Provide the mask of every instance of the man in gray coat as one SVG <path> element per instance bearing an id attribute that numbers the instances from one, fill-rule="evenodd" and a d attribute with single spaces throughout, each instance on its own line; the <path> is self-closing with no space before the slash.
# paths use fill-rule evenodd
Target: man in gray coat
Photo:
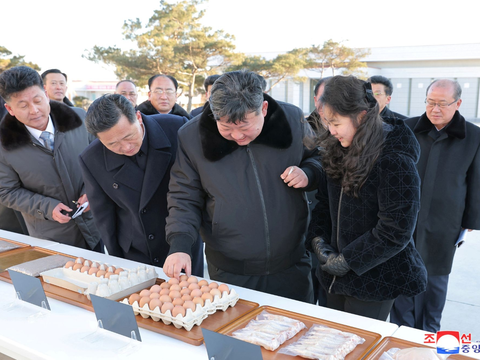
<path id="1" fill-rule="evenodd" d="M 463 230 L 480 229 L 480 128 L 464 119 L 458 111 L 461 104 L 461 87 L 457 81 L 441 79 L 431 83 L 426 92 L 426 112 L 421 116 L 408 119 L 405 122 L 413 131 L 421 147 L 421 155 L 417 167 L 421 180 L 421 205 L 414 236 L 416 247 L 422 257 L 428 272 L 427 291 L 412 298 L 401 296 L 397 298 L 390 314 L 391 322 L 421 329 L 430 332 L 440 331 L 440 321 L 446 299 L 448 281 L 456 248 L 456 241 Z"/>
<path id="2" fill-rule="evenodd" d="M 8 113 L 0 123 L 0 203 L 23 214 L 30 236 L 56 241 L 83 248 L 103 251 L 103 245 L 88 208 L 83 214 L 74 219 L 70 216 L 77 206 L 87 202 L 78 156 L 89 143 L 86 129 L 80 117 L 66 105 L 47 99 L 41 78 L 32 68 L 21 66 L 7 70 L 0 75 L 0 94 L 5 100 Z"/>

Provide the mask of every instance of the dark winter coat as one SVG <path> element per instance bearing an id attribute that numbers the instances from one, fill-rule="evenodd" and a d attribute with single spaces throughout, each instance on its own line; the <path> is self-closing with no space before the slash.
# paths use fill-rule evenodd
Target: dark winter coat
<path id="1" fill-rule="evenodd" d="M 208 263 L 226 272 L 245 275 L 266 275 L 287 269 L 299 262 L 305 252 L 304 242 L 308 223 L 308 206 L 303 189 L 295 189 L 287 186 L 279 176 L 290 166 L 302 167 L 309 179 L 309 185 L 315 187 L 320 171 L 320 165 L 314 152 L 306 150 L 302 141 L 306 124 L 301 110 L 293 105 L 277 102 L 267 95 L 263 95 L 269 106 L 263 127 L 259 136 L 247 146 L 241 146 L 221 136 L 209 107 L 201 114 L 182 127 L 179 132 L 179 147 L 176 161 L 172 169 L 168 199 L 169 213 L 166 230 L 171 253 L 180 252 L 189 253 L 189 248 L 196 239 L 199 229 L 205 244 Z"/>
<path id="2" fill-rule="evenodd" d="M 400 119 L 394 125 L 384 124 L 385 139 L 383 149 L 360 191 L 358 198 L 344 193 L 340 183 L 332 180 L 325 175 L 320 183 L 317 198 L 319 202 L 313 212 L 308 238 L 310 240 L 317 236 L 321 236 L 343 255 L 351 269 L 345 276 L 335 277 L 319 268 L 316 273 L 323 287 L 333 294 L 351 296 L 361 300 L 378 301 L 393 299 L 400 295 L 413 296 L 426 290 L 426 270 L 421 258 L 415 247 L 412 237 L 420 204 L 420 181 L 415 165 L 419 155 L 419 146 L 412 133 Z"/>
<path id="3" fill-rule="evenodd" d="M 88 146 L 89 142 L 86 129 L 81 119 L 71 108 L 60 102 L 50 101 L 50 115 L 55 127 L 54 150 L 53 152 L 41 145 L 17 119 L 8 113 L 0 124 L 0 139 L 2 147 L 0 151 L 0 202 L 6 206 L 21 212 L 25 220 L 30 236 L 51 240 L 79 247 L 94 249 L 100 240 L 99 232 L 95 226 L 91 211 L 87 212 L 65 224 L 60 224 L 52 219 L 52 211 L 60 202 L 72 208 L 72 201 L 77 201 L 81 195 L 85 194 L 84 185 L 78 159 L 78 155 Z"/>
<path id="4" fill-rule="evenodd" d="M 144 102 L 137 106 L 137 110 L 146 115 L 154 115 L 159 114 L 159 113 L 155 107 L 153 106 L 149 100 L 144 101 Z M 182 117 L 186 117 L 187 119 L 191 119 L 191 115 L 186 112 L 181 106 L 176 103 L 175 103 L 173 107 L 169 113 L 171 115 L 177 115 Z"/>
<path id="5" fill-rule="evenodd" d="M 80 163 L 84 177 L 86 190 L 98 229 L 110 255 L 162 267 L 170 248 L 165 240 L 165 219 L 168 214 L 166 197 L 170 176 L 170 170 L 175 158 L 177 146 L 177 130 L 188 120 L 175 116 L 159 114 L 152 116 L 141 115 L 145 126 L 148 147 L 145 171 L 136 165 L 129 157 L 117 154 L 107 149 L 99 140 L 95 140 L 80 156 Z M 203 252 L 200 246 L 195 257 L 200 257 L 203 266 Z"/>
<path id="6" fill-rule="evenodd" d="M 391 110 L 390 110 L 386 105 L 380 114 L 380 115 L 384 121 L 388 122 L 389 119 L 393 120 L 396 119 L 404 120 L 408 118 L 407 117 L 403 115 L 398 113 Z"/>
<path id="7" fill-rule="evenodd" d="M 473 124 L 466 121 L 462 115 L 457 111 L 449 124 L 439 132 L 430 121 L 426 114 L 404 121 L 413 131 L 421 147 L 421 155 L 417 167 L 422 181 L 421 198 L 421 206 L 416 230 L 414 235 L 416 246 L 426 265 L 429 275 L 448 275 L 451 271 L 455 249 L 454 245 L 462 228 L 480 230 L 480 128 Z"/>

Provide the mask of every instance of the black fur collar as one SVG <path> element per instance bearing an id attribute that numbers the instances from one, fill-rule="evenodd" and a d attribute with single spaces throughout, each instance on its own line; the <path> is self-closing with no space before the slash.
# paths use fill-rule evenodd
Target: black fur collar
<path id="1" fill-rule="evenodd" d="M 259 135 L 252 143 L 257 144 L 262 144 L 276 148 L 283 149 L 289 148 L 293 140 L 291 129 L 285 113 L 281 106 L 272 98 L 268 95 L 264 93 L 264 98 L 268 103 L 267 113 L 262 131 Z M 221 159 L 239 148 L 239 145 L 233 141 L 228 140 L 221 136 L 219 132 L 213 115 L 208 102 L 205 105 L 199 121 L 199 129 L 201 137 L 202 147 L 203 153 L 206 159 L 213 162 Z"/>
<path id="2" fill-rule="evenodd" d="M 455 137 L 459 139 L 464 139 L 466 135 L 466 120 L 457 110 L 449 124 L 445 128 L 445 132 L 450 136 Z M 413 130 L 415 133 L 429 131 L 435 126 L 430 122 L 425 112 L 419 119 Z"/>
<path id="3" fill-rule="evenodd" d="M 20 123 L 15 117 L 7 113 L 0 124 L 0 140 L 4 149 L 8 151 L 24 146 L 32 142 L 29 131 L 27 129 L 24 124 Z M 50 115 L 54 124 L 56 131 L 65 132 L 79 127 L 84 124 L 80 117 L 66 105 L 60 102 L 54 101 L 50 101 Z"/>

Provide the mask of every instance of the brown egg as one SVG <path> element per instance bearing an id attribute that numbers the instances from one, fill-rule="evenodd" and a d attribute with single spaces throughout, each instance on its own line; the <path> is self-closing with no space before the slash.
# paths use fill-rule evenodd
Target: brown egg
<path id="1" fill-rule="evenodd" d="M 188 280 L 188 276 L 184 274 L 182 274 L 181 276 L 180 274 L 179 280 L 182 281 L 186 281 Z"/>
<path id="2" fill-rule="evenodd" d="M 209 293 L 211 289 L 207 286 L 202 286 L 200 290 L 203 292 L 201 293 Z"/>
<path id="3" fill-rule="evenodd" d="M 89 266 L 85 266 L 84 264 L 80 270 L 81 273 L 88 273 L 88 272 L 90 268 Z"/>
<path id="4" fill-rule="evenodd" d="M 185 301 L 191 301 L 193 299 L 192 296 L 188 295 L 182 295 L 181 299 Z"/>
<path id="5" fill-rule="evenodd" d="M 162 289 L 161 289 L 160 285 L 153 285 L 150 289 L 151 292 L 159 293 Z"/>
<path id="6" fill-rule="evenodd" d="M 72 270 L 80 270 L 83 266 L 83 264 L 79 263 L 75 263 L 75 264 L 72 268 Z"/>
<path id="7" fill-rule="evenodd" d="M 190 283 L 190 286 L 189 284 L 188 289 L 192 290 L 196 289 L 200 289 L 200 286 L 196 283 Z"/>
<path id="8" fill-rule="evenodd" d="M 136 300 L 137 302 L 141 299 L 140 298 L 139 294 L 133 293 L 135 294 L 130 295 L 129 300 L 129 304 L 132 305 Z"/>
<path id="9" fill-rule="evenodd" d="M 84 265 L 83 264 L 85 260 L 83 257 L 78 257 L 77 259 L 76 257 L 75 263 L 80 264 Z"/>
<path id="10" fill-rule="evenodd" d="M 114 272 L 115 274 L 119 274 L 124 271 L 122 268 L 117 268 Z"/>
<path id="11" fill-rule="evenodd" d="M 206 280 L 200 280 L 198 283 L 198 284 L 200 287 L 204 286 L 208 286 L 208 281 Z"/>
<path id="12" fill-rule="evenodd" d="M 170 291 L 181 291 L 182 287 L 181 286 L 177 284 L 173 284 L 172 286 L 171 284 Z"/>
<path id="13" fill-rule="evenodd" d="M 160 296 L 159 300 L 163 302 L 161 303 L 170 303 L 172 302 L 172 298 L 171 300 L 170 296 L 166 295 L 164 295 Z"/>
<path id="14" fill-rule="evenodd" d="M 149 297 L 151 293 L 151 291 L 146 289 L 145 289 L 141 291 L 140 294 L 141 297 Z"/>
<path id="15" fill-rule="evenodd" d="M 90 268 L 91 264 L 91 261 L 89 260 L 85 260 L 83 264 L 85 266 L 89 266 Z"/>
<path id="16" fill-rule="evenodd" d="M 72 268 L 74 266 L 75 262 L 73 261 L 68 261 L 65 265 L 64 267 L 67 268 Z"/>
<path id="17" fill-rule="evenodd" d="M 91 267 L 99 268 L 97 267 L 99 267 L 99 263 L 97 262 L 92 262 Z"/>
<path id="18" fill-rule="evenodd" d="M 107 270 L 109 272 L 115 273 L 116 269 L 116 267 L 114 266 L 109 266 Z"/>
<path id="19" fill-rule="evenodd" d="M 200 297 L 197 297 L 193 298 L 192 302 L 196 304 L 201 304 L 199 305 L 203 307 L 204 305 L 204 299 L 203 299 Z"/>
<path id="20" fill-rule="evenodd" d="M 191 290 L 187 288 L 183 288 L 180 292 L 182 296 L 183 295 L 190 294 Z"/>
<path id="21" fill-rule="evenodd" d="M 185 309 L 186 310 L 191 309 L 193 313 L 196 309 L 196 304 L 192 301 L 185 301 L 183 305 L 183 306 Z"/>
<path id="22" fill-rule="evenodd" d="M 142 307 L 146 304 L 148 304 L 150 301 L 151 300 L 150 297 L 146 296 L 148 297 L 141 297 L 139 302 L 139 306 Z"/>
<path id="23" fill-rule="evenodd" d="M 196 297 L 201 297 L 203 293 L 200 289 L 195 289 L 191 291 L 190 295 L 195 298 Z"/>
<path id="24" fill-rule="evenodd" d="M 106 273 L 106 271 L 104 270 L 98 270 L 96 273 L 96 275 L 97 277 L 101 277 L 105 275 Z"/>
<path id="25" fill-rule="evenodd" d="M 189 285 L 188 281 L 181 281 L 179 284 L 180 287 L 183 288 L 187 288 Z"/>
<path id="26" fill-rule="evenodd" d="M 160 294 L 155 292 L 152 292 L 149 297 L 151 298 L 149 299 L 158 299 L 160 298 Z"/>
<path id="27" fill-rule="evenodd" d="M 222 293 L 226 291 L 228 294 L 229 292 L 229 287 L 227 285 L 223 284 L 222 284 L 218 286 L 218 291 L 219 289 Z"/>
<path id="28" fill-rule="evenodd" d="M 170 290 L 166 288 L 165 288 L 161 290 L 159 294 L 162 295 L 168 295 L 170 292 Z"/>
<path id="29" fill-rule="evenodd" d="M 202 299 L 206 300 L 204 301 L 206 302 L 207 300 L 211 300 L 209 301 L 213 302 L 213 296 L 209 293 L 206 293 L 202 294 Z"/>
<path id="30" fill-rule="evenodd" d="M 175 317 L 180 314 L 181 316 L 185 316 L 185 312 L 186 312 L 184 307 L 180 305 L 176 305 L 173 309 L 172 312 L 172 316 Z"/>
<path id="31" fill-rule="evenodd" d="M 156 307 L 161 308 L 162 306 L 162 302 L 158 299 L 151 299 L 149 303 L 149 308 L 150 310 L 154 310 Z"/>
<path id="32" fill-rule="evenodd" d="M 163 289 L 169 289 L 171 285 L 167 282 L 164 282 L 160 284 L 160 287 Z"/>
<path id="33" fill-rule="evenodd" d="M 218 288 L 218 284 L 215 282 L 212 282 L 208 285 L 211 289 Z"/>
<path id="34" fill-rule="evenodd" d="M 182 305 L 184 304 L 184 300 L 180 298 L 175 298 L 174 300 L 173 298 L 172 304 L 175 305 Z"/>
<path id="35" fill-rule="evenodd" d="M 170 291 L 169 296 L 171 296 L 169 297 L 173 299 L 176 298 L 181 298 L 182 295 L 181 295 L 179 291 Z"/>
<path id="36" fill-rule="evenodd" d="M 107 271 L 104 276 L 104 278 L 108 279 L 108 277 L 109 279 L 111 275 L 114 275 L 114 273 L 109 271 Z"/>
<path id="37" fill-rule="evenodd" d="M 161 307 L 161 311 L 162 313 L 166 313 L 168 310 L 172 311 L 174 307 L 174 305 L 170 302 L 166 302 L 164 303 L 163 303 Z"/>
<path id="38" fill-rule="evenodd" d="M 89 271 L 88 272 L 89 275 L 95 275 L 99 270 L 98 268 L 94 267 L 90 267 Z"/>
<path id="39" fill-rule="evenodd" d="M 99 267 L 100 270 L 107 271 L 107 266 L 104 264 L 100 264 Z"/>
<path id="40" fill-rule="evenodd" d="M 169 284 L 171 285 L 175 284 L 179 284 L 179 280 L 175 278 L 170 278 L 168 281 Z"/>
<path id="41" fill-rule="evenodd" d="M 197 277 L 193 276 L 190 276 L 187 281 L 190 283 L 198 283 L 198 281 Z"/>
<path id="42" fill-rule="evenodd" d="M 210 293 L 213 297 L 218 296 L 218 298 L 221 298 L 222 296 L 222 292 L 221 294 L 220 290 L 216 289 L 212 289 L 210 292 Z"/>

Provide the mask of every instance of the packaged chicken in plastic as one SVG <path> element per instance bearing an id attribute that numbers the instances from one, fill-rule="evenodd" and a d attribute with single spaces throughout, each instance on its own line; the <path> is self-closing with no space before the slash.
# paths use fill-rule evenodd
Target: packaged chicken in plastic
<path id="1" fill-rule="evenodd" d="M 247 326 L 232 333 L 232 337 L 261 346 L 268 350 L 274 351 L 282 344 L 296 335 L 300 331 L 307 327 L 304 323 L 300 321 L 283 316 L 273 314 L 263 311 L 255 319 L 250 321 Z"/>
<path id="2" fill-rule="evenodd" d="M 431 348 L 419 347 L 413 347 L 400 350 L 399 348 L 393 348 L 382 354 L 379 360 L 441 360 L 446 358 L 436 353 L 436 349 Z"/>
<path id="3" fill-rule="evenodd" d="M 340 360 L 345 358 L 350 352 L 354 350 L 357 345 L 362 344 L 365 340 L 357 335 L 320 325 L 313 325 L 299 340 L 285 347 L 277 352 L 293 356 L 300 356 L 309 359 L 332 360 Z"/>

